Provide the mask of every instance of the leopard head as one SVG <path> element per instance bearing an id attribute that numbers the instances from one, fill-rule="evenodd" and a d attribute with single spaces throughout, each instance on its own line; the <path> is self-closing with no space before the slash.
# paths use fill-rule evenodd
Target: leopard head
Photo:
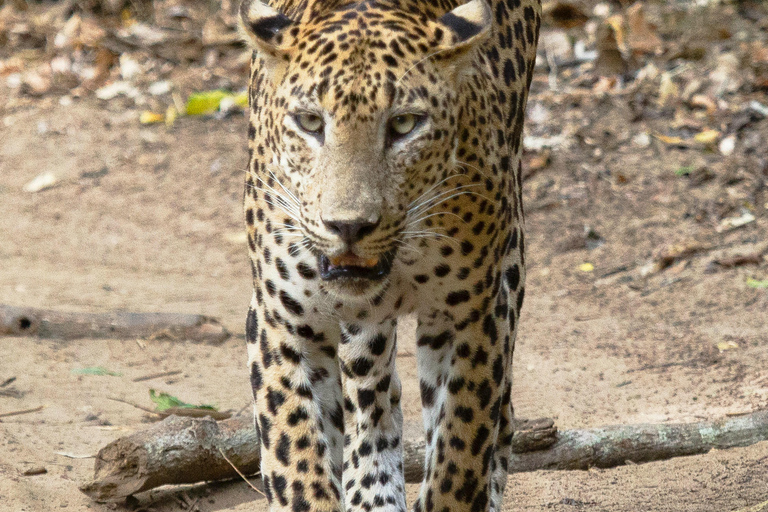
<path id="1" fill-rule="evenodd" d="M 483 61 L 477 50 L 491 33 L 491 14 L 485 0 L 475 0 L 434 17 L 375 2 L 352 3 L 316 11 L 310 7 L 301 12 L 281 12 L 257 0 L 245 0 L 241 7 L 241 28 L 254 51 L 251 85 L 251 160 L 249 169 L 261 190 L 267 190 L 282 209 L 287 223 L 305 239 L 317 257 L 321 278 L 340 283 L 381 280 L 389 274 L 398 251 L 414 244 L 412 240 L 427 231 L 423 223 L 444 195 L 444 184 L 456 170 L 455 159 L 463 96 L 469 93 L 466 86 Z"/>

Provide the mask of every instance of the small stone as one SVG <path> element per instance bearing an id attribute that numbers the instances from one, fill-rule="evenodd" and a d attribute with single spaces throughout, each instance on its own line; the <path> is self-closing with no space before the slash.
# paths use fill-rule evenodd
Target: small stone
<path id="1" fill-rule="evenodd" d="M 648 133 L 644 132 L 636 135 L 632 138 L 632 143 L 637 146 L 641 148 L 647 148 L 651 143 L 651 139 Z"/>
<path id="2" fill-rule="evenodd" d="M 155 82 L 149 85 L 148 90 L 149 93 L 155 96 L 163 95 L 171 92 L 172 87 L 172 83 L 168 80 L 164 80 Z"/>
<path id="3" fill-rule="evenodd" d="M 720 141 L 718 148 L 721 154 L 725 156 L 729 156 L 733 154 L 736 146 L 736 134 L 731 134 Z"/>
<path id="4" fill-rule="evenodd" d="M 23 191 L 30 193 L 38 192 L 54 186 L 57 182 L 57 177 L 53 172 L 47 171 L 40 174 L 23 186 Z"/>

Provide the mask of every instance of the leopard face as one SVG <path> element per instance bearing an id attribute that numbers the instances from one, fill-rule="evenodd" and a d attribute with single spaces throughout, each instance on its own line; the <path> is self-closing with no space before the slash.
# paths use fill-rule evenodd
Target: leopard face
<path id="1" fill-rule="evenodd" d="M 397 253 L 414 240 L 439 231 L 422 225 L 442 197 L 436 185 L 450 180 L 455 170 L 461 89 L 474 70 L 464 67 L 478 45 L 488 37 L 490 20 L 486 5 L 480 2 L 465 11 L 460 34 L 455 27 L 414 15 L 391 16 L 390 12 L 351 4 L 316 22 L 297 26 L 273 13 L 261 14 L 251 26 L 266 18 L 286 23 L 273 45 L 253 36 L 263 51 L 273 52 L 264 81 L 271 81 L 271 103 L 282 107 L 270 110 L 268 141 L 275 141 L 268 148 L 272 158 L 265 166 L 274 184 L 275 200 L 287 213 L 289 228 L 306 239 L 306 244 L 317 255 L 317 266 L 328 288 L 344 295 L 375 294 L 398 269 Z M 245 16 L 258 16 L 246 10 Z"/>

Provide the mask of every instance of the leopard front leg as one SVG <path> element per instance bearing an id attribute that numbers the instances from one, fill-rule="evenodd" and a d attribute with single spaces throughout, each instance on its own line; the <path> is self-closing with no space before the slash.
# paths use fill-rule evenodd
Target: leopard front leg
<path id="1" fill-rule="evenodd" d="M 444 294 L 447 307 L 420 312 L 417 333 L 420 383 L 427 448 L 424 479 L 414 512 L 500 511 L 511 449 L 512 429 L 512 408 L 510 396 L 512 358 L 517 319 L 522 298 L 522 274 L 519 263 L 489 269 L 485 286 L 474 288 L 485 291 L 475 295 L 469 292 L 453 290 Z"/>
<path id="2" fill-rule="evenodd" d="M 267 294 L 259 304 L 255 293 L 248 316 L 246 333 L 251 381 L 255 403 L 254 415 L 261 442 L 261 469 L 265 492 L 272 511 L 342 512 L 341 477 L 343 441 L 343 418 L 341 384 L 336 354 L 339 334 L 338 324 L 333 322 L 324 325 L 307 323 L 307 318 L 296 318 L 297 309 L 270 300 Z"/>
<path id="3" fill-rule="evenodd" d="M 386 320 L 372 325 L 343 324 L 339 351 L 339 355 L 343 377 L 345 412 L 345 435 L 343 484 L 345 490 L 347 510 L 351 511 L 375 509 L 390 512 L 405 512 L 405 492 L 403 468 L 402 431 L 402 414 L 400 405 L 401 389 L 395 366 L 396 342 L 396 320 Z"/>

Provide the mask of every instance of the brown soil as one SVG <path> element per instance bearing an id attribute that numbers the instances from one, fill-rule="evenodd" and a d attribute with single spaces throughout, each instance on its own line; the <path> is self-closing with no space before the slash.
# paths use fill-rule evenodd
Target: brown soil
<path id="1" fill-rule="evenodd" d="M 181 119 L 170 132 L 161 127 L 139 127 L 136 107 L 118 101 L 79 100 L 67 108 L 49 98 L 15 105 L 2 113 L 0 160 L 0 303 L 88 312 L 116 310 L 202 313 L 218 317 L 237 335 L 217 348 L 176 341 L 97 340 L 63 341 L 0 337 L 0 382 L 12 377 L 21 397 L 0 396 L 0 413 L 44 406 L 41 412 L 0 419 L 0 511 L 115 509 L 91 502 L 77 487 L 92 476 L 93 460 L 62 455 L 92 455 L 109 441 L 143 426 L 144 413 L 107 397 L 116 397 L 148 405 L 148 388 L 157 388 L 194 403 L 208 403 L 243 412 L 250 402 L 242 328 L 250 292 L 250 272 L 241 231 L 242 170 L 246 160 L 243 117 L 221 120 Z M 529 277 L 524 316 L 516 353 L 515 406 L 519 417 L 553 416 L 561 428 L 624 423 L 693 421 L 752 411 L 768 406 L 768 290 L 747 286 L 747 278 L 768 279 L 767 262 L 728 269 L 712 264 L 717 259 L 766 250 L 768 203 L 763 182 L 723 177 L 742 168 L 705 151 L 669 147 L 653 141 L 647 148 L 629 141 L 640 129 L 620 102 L 595 97 L 559 117 L 562 122 L 589 111 L 592 118 L 580 145 L 553 152 L 553 163 L 530 178 L 526 184 Z M 511 476 L 505 510 L 702 511 L 766 510 L 768 497 L 768 442 L 753 446 L 661 462 L 582 472 L 540 472 Z M 265 500 L 241 482 L 152 491 L 116 509 L 179 510 L 266 510 Z M 412 336 L 405 336 L 398 363 L 404 384 L 406 418 L 415 422 L 420 414 Z M 699 250 L 676 259 L 670 268 L 642 277 L 639 270 L 671 244 L 695 244 Z M 757 220 L 738 229 L 717 232 L 720 217 L 739 214 L 745 185 Z M 44 170 L 60 176 L 56 187 L 36 193 L 22 193 L 22 186 Z M 699 186 L 673 172 L 683 166 L 708 166 L 717 177 Z M 165 370 L 181 370 L 181 375 L 147 382 L 132 382 L 135 377 Z M 72 370 L 100 365 L 122 376 L 77 375 Z M 749 128 L 766 144 L 767 122 Z M 599 247 L 588 249 L 595 237 L 584 237 L 585 224 L 599 236 Z M 25 470 L 44 466 L 46 474 L 23 477 Z M 595 266 L 591 273 L 579 269 L 584 262 Z M 417 486 L 408 486 L 411 500 Z"/>

